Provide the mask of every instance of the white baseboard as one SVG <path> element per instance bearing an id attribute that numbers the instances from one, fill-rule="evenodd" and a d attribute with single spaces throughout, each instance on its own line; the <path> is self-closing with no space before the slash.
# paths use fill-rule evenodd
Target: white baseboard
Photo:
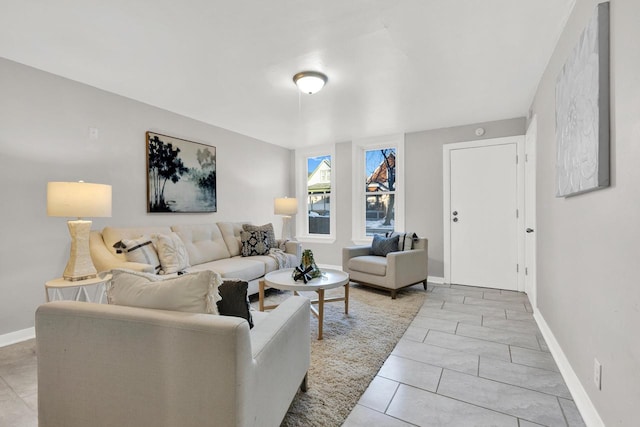
<path id="1" fill-rule="evenodd" d="M 605 425 L 593 404 L 566 356 L 545 320 L 537 309 L 534 312 L 534 317 L 551 353 L 557 364 L 578 409 L 586 425 L 590 427 L 604 427 Z"/>
<path id="2" fill-rule="evenodd" d="M 428 276 L 428 277 L 427 281 L 433 283 L 440 284 L 445 284 L 444 277 L 432 276 Z"/>
<path id="3" fill-rule="evenodd" d="M 21 330 L 5 334 L 0 336 L 0 347 L 2 347 L 17 343 L 31 339 L 35 337 L 35 327 L 32 327 Z"/>

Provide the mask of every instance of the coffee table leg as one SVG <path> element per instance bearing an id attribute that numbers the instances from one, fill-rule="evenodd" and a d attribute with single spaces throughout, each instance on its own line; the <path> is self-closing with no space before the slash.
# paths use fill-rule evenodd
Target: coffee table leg
<path id="1" fill-rule="evenodd" d="M 259 311 L 264 311 L 264 298 L 265 284 L 264 280 L 259 280 Z"/>
<path id="2" fill-rule="evenodd" d="M 348 314 L 349 304 L 349 281 L 348 283 L 344 285 L 345 294 L 345 314 Z"/>
<path id="3" fill-rule="evenodd" d="M 323 338 L 323 328 L 324 306 L 324 289 L 320 289 L 317 291 L 319 296 L 318 301 L 318 340 L 322 340 Z"/>

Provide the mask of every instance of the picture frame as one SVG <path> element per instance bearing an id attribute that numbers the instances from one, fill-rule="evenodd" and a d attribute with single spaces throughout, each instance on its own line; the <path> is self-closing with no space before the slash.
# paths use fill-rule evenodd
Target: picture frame
<path id="1" fill-rule="evenodd" d="M 557 146 L 556 173 L 556 197 L 568 197 L 604 188 L 610 186 L 610 87 L 609 64 L 609 2 L 597 4 L 594 13 L 576 45 L 566 61 L 556 81 L 556 142 Z"/>
<path id="2" fill-rule="evenodd" d="M 147 199 L 147 213 L 205 213 L 217 211 L 216 147 L 149 131 L 146 134 Z"/>

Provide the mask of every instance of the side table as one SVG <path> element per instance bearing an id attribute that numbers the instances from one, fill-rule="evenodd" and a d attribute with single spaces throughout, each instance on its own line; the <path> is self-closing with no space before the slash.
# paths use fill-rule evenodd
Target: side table
<path id="1" fill-rule="evenodd" d="M 105 293 L 105 287 L 107 282 L 112 278 L 112 274 L 108 274 L 103 277 L 98 277 L 77 281 L 68 281 L 62 278 L 58 278 L 45 282 L 45 288 L 46 300 L 47 302 L 64 299 L 61 290 L 68 288 L 76 288 L 73 299 L 76 301 L 80 301 L 80 297 L 82 294 L 87 302 L 93 302 L 102 303 Z M 86 288 L 96 284 L 96 288 L 93 300 L 91 298 Z M 50 289 L 53 293 L 52 298 L 50 298 Z"/>

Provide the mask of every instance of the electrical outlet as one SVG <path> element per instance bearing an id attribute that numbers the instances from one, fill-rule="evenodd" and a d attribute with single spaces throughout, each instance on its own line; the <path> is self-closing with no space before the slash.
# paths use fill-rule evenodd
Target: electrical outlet
<path id="1" fill-rule="evenodd" d="M 601 390 L 601 382 L 602 366 L 600 362 L 595 358 L 594 359 L 594 382 L 598 390 Z"/>

